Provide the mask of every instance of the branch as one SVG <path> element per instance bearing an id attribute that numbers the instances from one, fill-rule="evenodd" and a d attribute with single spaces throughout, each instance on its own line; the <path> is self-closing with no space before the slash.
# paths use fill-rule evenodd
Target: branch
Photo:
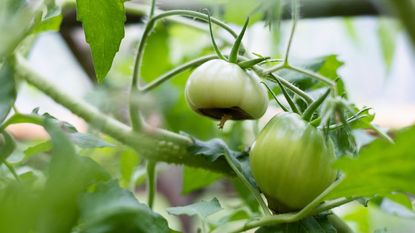
<path id="1" fill-rule="evenodd" d="M 192 143 L 189 138 L 166 130 L 151 128 L 145 125 L 144 132 L 133 132 L 131 128 L 116 120 L 107 116 L 82 100 L 73 97 L 68 95 L 58 88 L 50 83 L 43 77 L 32 69 L 27 61 L 23 57 L 18 57 L 16 67 L 18 76 L 47 95 L 55 101 L 83 119 L 93 127 L 136 150 L 139 154 L 152 161 L 163 161 L 169 163 L 182 164 L 190 166 L 203 168 L 214 171 L 231 175 L 235 175 L 234 174 L 225 160 L 226 159 L 219 159 L 213 163 L 202 156 L 198 156 L 190 154 L 187 149 Z"/>

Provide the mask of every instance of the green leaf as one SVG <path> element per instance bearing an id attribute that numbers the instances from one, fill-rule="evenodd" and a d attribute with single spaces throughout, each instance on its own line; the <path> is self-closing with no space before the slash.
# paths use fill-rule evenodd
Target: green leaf
<path id="1" fill-rule="evenodd" d="M 40 206 L 37 196 L 40 194 L 37 190 L 33 190 L 31 185 L 29 185 L 25 182 L 12 181 L 3 186 L 3 183 L 0 187 L 0 232 L 9 233 L 21 233 L 34 232 L 32 231 L 36 224 L 38 210 Z"/>
<path id="2" fill-rule="evenodd" d="M 236 208 L 238 209 L 226 210 L 224 210 L 230 212 L 224 215 L 226 216 L 224 216 L 218 220 L 210 223 L 215 225 L 215 229 L 216 228 L 223 225 L 233 221 L 244 220 L 249 219 L 251 216 L 252 218 L 251 214 L 248 209 L 244 208 Z"/>
<path id="3" fill-rule="evenodd" d="M 69 139 L 74 143 L 81 147 L 82 148 L 100 148 L 107 147 L 111 147 L 115 146 L 109 143 L 108 143 L 94 135 L 76 132 L 68 134 Z"/>
<path id="4" fill-rule="evenodd" d="M 100 181 L 109 179 L 109 175 L 96 163 L 88 157 L 80 157 L 76 152 L 75 148 L 55 120 L 47 118 L 44 125 L 46 129 L 51 136 L 52 146 L 52 158 L 49 166 L 48 177 L 41 199 L 43 206 L 39 217 L 38 232 L 53 233 L 59 232 L 64 233 L 69 233 L 76 222 L 78 218 L 78 197 L 83 192 L 91 185 Z"/>
<path id="5" fill-rule="evenodd" d="M 39 33 L 47 31 L 59 31 L 61 23 L 63 18 L 62 14 L 62 10 L 60 6 L 56 5 L 54 0 L 47 0 L 43 2 L 46 6 L 46 14 L 43 15 L 40 21 L 35 24 L 32 29 L 32 33 Z"/>
<path id="6" fill-rule="evenodd" d="M 337 72 L 339 68 L 343 66 L 344 63 L 338 59 L 337 55 L 329 55 L 325 56 L 319 57 L 316 58 L 299 62 L 296 65 L 302 68 L 322 75 L 332 80 L 336 80 L 340 77 Z M 294 84 L 298 87 L 303 90 L 314 90 L 323 87 L 324 85 L 310 76 L 289 70 L 282 70 L 277 72 L 278 75 L 289 81 Z"/>
<path id="7" fill-rule="evenodd" d="M 171 207 L 166 209 L 169 214 L 176 215 L 198 216 L 203 219 L 209 216 L 222 210 L 222 208 L 219 202 L 216 198 L 214 198 L 209 201 L 203 201 L 185 206 L 177 207 Z"/>
<path id="8" fill-rule="evenodd" d="M 263 13 L 263 16 L 265 23 L 266 26 L 279 34 L 280 34 L 279 30 L 280 26 L 283 8 L 283 1 L 281 0 L 259 0 L 259 5 L 254 12 Z"/>
<path id="9" fill-rule="evenodd" d="M 329 221 L 328 222 L 327 216 L 319 216 L 306 218 L 297 222 L 280 224 L 275 226 L 269 226 L 261 227 L 254 233 L 336 233 L 337 231 Z"/>
<path id="10" fill-rule="evenodd" d="M 48 17 L 43 20 L 32 29 L 32 33 L 39 33 L 48 31 L 52 31 L 56 32 L 59 31 L 61 23 L 62 23 L 63 16 L 60 14 L 58 15 Z"/>
<path id="11" fill-rule="evenodd" d="M 6 121 L 2 124 L 0 129 L 5 129 L 8 125 L 20 123 L 30 123 L 34 124 L 41 125 L 43 124 L 43 120 L 42 118 L 38 116 L 33 114 L 29 115 L 18 114 L 14 114 Z"/>
<path id="12" fill-rule="evenodd" d="M 387 71 L 390 71 L 392 64 L 396 48 L 396 42 L 398 33 L 396 21 L 395 21 L 391 19 L 384 18 L 380 18 L 378 22 L 378 26 L 377 30 L 379 41 L 379 45 L 381 50 L 384 63 Z"/>
<path id="13" fill-rule="evenodd" d="M 396 203 L 401 205 L 411 210 L 413 209 L 413 208 L 410 197 L 408 195 L 400 193 L 394 193 L 390 194 L 384 196 Z"/>
<path id="14" fill-rule="evenodd" d="M 376 195 L 387 195 L 393 192 L 407 192 L 415 195 L 415 187 L 412 182 L 415 178 L 415 156 L 413 148 L 413 140 L 415 137 L 415 126 L 396 132 L 396 143 L 392 144 L 384 140 L 377 140 L 368 146 L 362 149 L 358 158 L 353 159 L 348 157 L 344 157 L 338 160 L 335 164 L 336 167 L 343 171 L 345 177 L 341 184 L 334 189 L 325 199 L 331 199 L 339 197 L 370 197 Z"/>
<path id="15" fill-rule="evenodd" d="M 355 24 L 354 18 L 350 17 L 344 17 L 343 22 L 346 31 L 346 35 L 351 39 L 354 44 L 358 44 L 359 40 L 359 37 L 356 25 Z"/>
<path id="16" fill-rule="evenodd" d="M 26 156 L 26 157 L 30 157 L 30 156 L 38 154 L 44 152 L 50 151 L 52 147 L 52 142 L 51 144 L 50 140 L 48 140 L 37 144 L 33 146 L 28 147 L 24 152 Z"/>
<path id="17" fill-rule="evenodd" d="M 131 192 L 119 188 L 117 180 L 99 184 L 93 192 L 87 193 L 82 196 L 80 202 L 80 220 L 81 226 L 80 233 L 138 233 L 153 233 L 155 232 L 166 233 L 170 232 L 167 222 L 163 217 L 149 209 L 146 205 L 139 203 Z"/>
<path id="18" fill-rule="evenodd" d="M 9 62 L 5 62 L 0 68 L 0 124 L 3 122 L 9 113 L 15 101 L 16 97 L 16 93 L 14 76 L 14 72 L 13 68 Z"/>
<path id="19" fill-rule="evenodd" d="M 183 170 L 183 175 L 182 192 L 183 194 L 187 194 L 198 189 L 203 188 L 219 180 L 222 176 L 223 175 L 215 173 L 202 169 L 193 168 L 185 166 Z"/>
<path id="20" fill-rule="evenodd" d="M 0 164 L 4 161 L 12 154 L 16 147 L 16 144 L 12 137 L 5 131 L 2 131 L 0 135 Z"/>
<path id="21" fill-rule="evenodd" d="M 149 82 L 170 69 L 172 66 L 170 62 L 170 57 L 169 36 L 169 32 L 168 27 L 164 24 L 158 23 L 147 39 L 147 41 L 143 55 L 141 74 L 144 81 Z"/>
<path id="22" fill-rule="evenodd" d="M 254 195 L 252 193 L 239 179 L 234 179 L 232 183 L 235 190 L 236 190 L 240 197 L 243 201 L 249 208 L 252 212 L 257 213 L 261 212 L 260 211 L 260 206 Z"/>
<path id="23" fill-rule="evenodd" d="M 123 6 L 124 0 L 108 0 L 104 1 L 98 0 L 77 0 L 77 19 L 82 22 L 86 38 L 86 41 L 90 44 L 96 74 L 99 81 L 103 81 L 111 67 L 114 58 L 119 49 L 120 43 L 124 36 L 124 23 L 126 19 L 124 5 Z"/>
<path id="24" fill-rule="evenodd" d="M 120 155 L 120 163 L 121 185 L 124 187 L 128 187 L 131 181 L 133 175 L 136 168 L 140 163 L 140 158 L 136 151 L 130 148 L 126 148 Z"/>
<path id="25" fill-rule="evenodd" d="M 262 16 L 262 11 L 257 11 L 256 8 L 257 8 L 259 4 L 255 1 L 249 0 L 226 0 L 224 5 L 224 9 L 225 13 L 224 16 L 224 20 L 227 22 L 236 24 L 241 26 L 243 25 L 245 21 L 247 16 L 250 17 L 251 24 L 258 21 L 261 20 Z"/>
<path id="26" fill-rule="evenodd" d="M 370 230 L 370 219 L 371 217 L 369 211 L 370 207 L 369 205 L 369 208 L 365 207 L 360 207 L 359 205 L 359 207 L 352 209 L 342 217 L 345 221 L 352 222 L 353 222 L 358 233 L 372 233 Z"/>
<path id="27" fill-rule="evenodd" d="M 30 28 L 33 17 L 33 12 L 26 0 L 0 0 L 0 30 L 1 34 L 0 39 L 0 62 L 6 57 L 10 55 L 25 37 L 27 33 Z"/>
<path id="28" fill-rule="evenodd" d="M 203 141 L 192 138 L 193 144 L 188 148 L 189 152 L 195 155 L 203 156 L 212 162 L 216 160 L 225 158 L 225 153 L 228 154 L 233 164 L 242 174 L 249 183 L 254 187 L 256 187 L 256 183 L 251 173 L 249 162 L 249 155 L 246 151 L 240 152 L 231 150 L 222 139 L 215 138 L 207 141 Z"/>

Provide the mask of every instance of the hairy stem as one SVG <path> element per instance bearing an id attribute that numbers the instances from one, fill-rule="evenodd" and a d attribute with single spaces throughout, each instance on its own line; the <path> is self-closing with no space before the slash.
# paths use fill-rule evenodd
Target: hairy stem
<path id="1" fill-rule="evenodd" d="M 83 119 L 93 127 L 127 145 L 136 150 L 148 160 L 163 161 L 168 163 L 183 164 L 195 167 L 199 167 L 214 171 L 231 175 L 235 175 L 230 168 L 225 159 L 219 159 L 213 163 L 202 156 L 193 155 L 188 152 L 188 148 L 192 143 L 191 138 L 168 131 L 154 128 L 144 125 L 143 132 L 133 132 L 130 127 L 114 119 L 107 116 L 92 106 L 81 100 L 68 95 L 58 88 L 50 83 L 38 73 L 33 70 L 24 58 L 18 56 L 17 68 L 18 76 L 47 95 L 55 101 Z"/>

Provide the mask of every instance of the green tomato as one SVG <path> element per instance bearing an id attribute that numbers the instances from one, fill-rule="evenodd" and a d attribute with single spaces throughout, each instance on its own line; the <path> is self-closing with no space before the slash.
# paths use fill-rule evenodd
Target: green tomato
<path id="1" fill-rule="evenodd" d="M 259 78 L 245 71 L 237 65 L 220 59 L 215 59 L 207 62 L 201 65 L 194 70 L 190 76 L 186 84 L 185 93 L 186 99 L 190 107 L 195 111 L 203 115 L 216 119 L 223 119 L 224 117 L 235 120 L 252 119 L 256 119 L 262 116 L 265 112 L 268 106 L 268 97 L 266 89 L 260 83 Z"/>
<path id="2" fill-rule="evenodd" d="M 297 210 L 303 208 L 320 194 L 335 180 L 337 172 L 331 165 L 335 158 L 334 148 L 331 141 L 327 141 L 321 131 L 315 128 L 301 118 L 298 114 L 292 113 L 283 113 L 275 116 L 270 120 L 258 136 L 250 152 L 250 163 L 253 175 L 256 181 L 258 186 L 267 198 L 269 207 L 276 212 L 287 212 Z"/>

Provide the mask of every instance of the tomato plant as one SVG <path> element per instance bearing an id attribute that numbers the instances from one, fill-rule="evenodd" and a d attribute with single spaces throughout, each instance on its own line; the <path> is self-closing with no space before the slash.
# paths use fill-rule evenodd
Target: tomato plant
<path id="1" fill-rule="evenodd" d="M 305 17 L 326 16 L 325 9 L 345 8 L 343 13 L 335 11 L 335 15 L 373 14 L 374 6 L 390 9 L 395 19 L 381 19 L 378 33 L 386 68 L 391 70 L 397 33 L 403 28 L 411 40 L 415 41 L 414 17 L 415 4 L 409 0 L 370 3 L 333 1 L 287 1 L 279 0 L 203 1 L 210 11 L 197 4 L 197 10 L 171 9 L 152 0 L 147 4 L 118 0 L 34 0 L 2 0 L 0 7 L 0 232 L 19 233 L 203 232 L 285 232 L 410 232 L 415 226 L 413 206 L 414 200 L 415 156 L 413 152 L 414 126 L 388 130 L 374 123 L 375 116 L 369 107 L 363 107 L 349 98 L 347 82 L 339 70 L 344 64 L 338 55 L 331 54 L 310 59 L 294 59 L 291 51 L 301 14 Z M 68 81 L 64 76 L 81 67 L 69 68 L 74 56 L 90 80 L 83 82 L 73 77 Z M 255 48 L 266 36 L 256 31 L 258 26 L 267 26 L 272 34 L 268 50 Z M 73 54 L 58 55 L 50 53 L 61 37 Z M 348 17 L 344 25 L 354 42 L 358 37 Z M 64 114 L 49 107 L 50 99 L 67 110 Z M 44 105 L 32 94 L 36 90 L 49 98 Z M 58 36 L 44 44 L 45 52 L 38 49 L 43 39 L 51 35 Z M 40 53 L 46 58 L 41 64 L 34 62 Z M 86 96 L 79 96 L 79 90 L 88 89 Z M 307 39 L 318 36 L 318 32 L 312 32 Z M 58 72 L 48 76 L 55 68 L 59 66 Z"/>

